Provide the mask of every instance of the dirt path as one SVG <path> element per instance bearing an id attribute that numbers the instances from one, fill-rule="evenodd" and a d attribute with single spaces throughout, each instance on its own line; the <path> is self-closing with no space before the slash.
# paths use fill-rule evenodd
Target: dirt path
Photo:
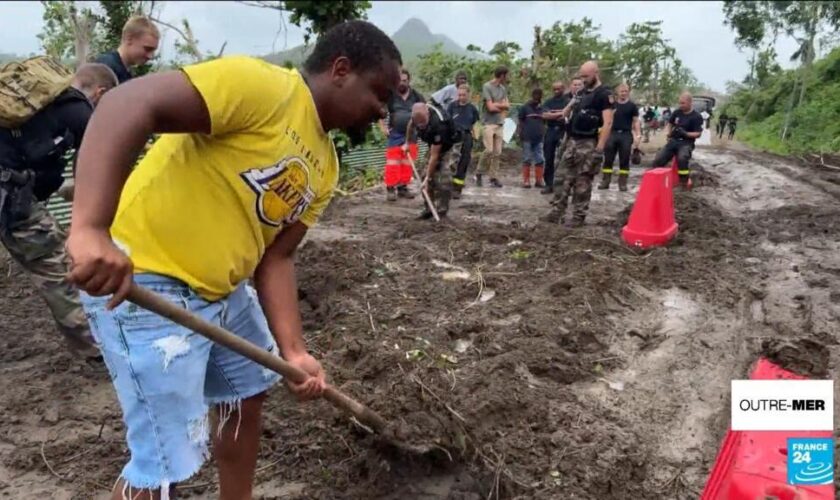
<path id="1" fill-rule="evenodd" d="M 310 342 L 338 384 L 390 418 L 402 422 L 408 439 L 436 440 L 452 454 L 452 461 L 431 462 L 393 453 L 322 402 L 299 407 L 279 389 L 268 399 L 256 491 L 259 498 L 446 499 L 524 498 L 615 499 L 694 499 L 702 488 L 728 422 L 729 380 L 745 376 L 748 365 L 763 352 L 793 368 L 821 377 L 834 372 L 840 362 L 836 325 L 840 317 L 840 212 L 835 180 L 797 164 L 713 142 L 694 151 L 700 187 L 676 197 L 680 233 L 670 246 L 641 254 L 621 246 L 617 236 L 634 198 L 639 172 L 635 172 L 630 193 L 595 191 L 587 227 L 573 231 L 536 221 L 548 208 L 546 196 L 516 187 L 515 156 L 509 157 L 510 173 L 502 190 L 470 188 L 440 225 L 416 220 L 420 201 L 386 204 L 383 193 L 374 192 L 337 200 L 300 251 L 298 274 L 305 328 Z M 5 383 L 0 396 L 0 498 L 95 498 L 106 493 L 126 456 L 120 413 L 106 373 L 72 359 L 55 341 L 50 319 L 15 265 L 0 262 L 0 306 L 4 312 L 0 367 Z M 199 498 L 215 497 L 215 472 L 209 466 L 180 490 L 183 496 Z"/>

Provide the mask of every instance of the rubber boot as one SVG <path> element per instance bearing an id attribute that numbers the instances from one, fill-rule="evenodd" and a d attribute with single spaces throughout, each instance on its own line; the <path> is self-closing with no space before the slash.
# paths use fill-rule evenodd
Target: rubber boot
<path id="1" fill-rule="evenodd" d="M 628 189 L 627 185 L 628 179 L 628 174 L 619 174 L 618 179 L 619 192 L 620 191 L 625 193 Z"/>
<path id="2" fill-rule="evenodd" d="M 482 174 L 478 173 L 475 177 L 476 181 L 476 185 L 479 187 L 482 187 L 483 185 L 483 178 Z"/>
<path id="3" fill-rule="evenodd" d="M 523 183 L 522 186 L 524 188 L 531 188 L 530 179 L 530 165 L 523 165 L 522 168 Z"/>
<path id="4" fill-rule="evenodd" d="M 395 187 L 387 187 L 387 193 L 386 200 L 389 201 L 393 202 L 397 200 L 397 196 L 396 189 Z"/>
<path id="5" fill-rule="evenodd" d="M 609 189 L 611 178 L 611 174 L 605 173 L 602 174 L 602 179 L 598 186 L 597 185 L 597 189 L 602 190 L 604 190 Z"/>
<path id="6" fill-rule="evenodd" d="M 409 190 L 409 188 L 405 185 L 401 185 L 397 186 L 397 196 L 401 198 L 411 199 L 415 199 L 415 194 Z"/>
<path id="7" fill-rule="evenodd" d="M 535 168 L 535 188 L 544 188 L 545 184 L 543 180 L 544 172 L 544 167 L 541 165 L 537 165 Z"/>

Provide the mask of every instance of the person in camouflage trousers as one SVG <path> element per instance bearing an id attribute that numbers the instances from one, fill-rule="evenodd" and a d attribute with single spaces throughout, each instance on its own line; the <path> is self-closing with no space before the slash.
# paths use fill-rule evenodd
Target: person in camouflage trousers
<path id="1" fill-rule="evenodd" d="M 64 247 L 66 233 L 48 211 L 43 201 L 32 204 L 30 216 L 23 220 L 8 223 L 0 229 L 0 241 L 14 260 L 24 268 L 38 292 L 46 302 L 54 318 L 60 332 L 71 347 L 87 355 L 95 356 L 97 353 L 80 300 L 79 293 L 66 279 L 68 268 L 68 260 Z"/>
<path id="2" fill-rule="evenodd" d="M 434 170 L 427 183 L 427 188 L 429 196 L 435 205 L 435 208 L 441 216 L 445 215 L 449 209 L 449 203 L 452 198 L 453 186 L 453 175 L 460 161 L 462 150 L 462 143 L 458 142 L 453 144 L 451 149 L 442 154 L 439 161 L 439 167 Z"/>
<path id="3" fill-rule="evenodd" d="M 562 178 L 562 188 L 556 192 L 552 210 L 543 220 L 554 223 L 566 223 L 565 216 L 570 197 L 573 204 L 573 217 L 566 225 L 571 228 L 583 225 L 588 212 L 593 180 L 604 161 L 604 148 L 610 133 L 614 101 L 612 92 L 601 84 L 598 65 L 594 62 L 590 60 L 581 66 L 579 73 L 585 88 L 576 95 L 565 109 L 564 114 L 571 117 L 560 163 Z"/>
<path id="4" fill-rule="evenodd" d="M 98 356 L 98 351 L 81 304 L 79 293 L 68 281 L 69 260 L 64 248 L 66 233 L 47 209 L 46 202 L 62 185 L 66 162 L 65 155 L 80 147 L 85 130 L 94 108 L 103 94 L 117 85 L 117 78 L 109 68 L 103 64 L 91 63 L 80 66 L 70 81 L 70 85 L 53 100 L 24 122 L 14 127 L 0 127 L 0 241 L 12 258 L 23 267 L 50 310 L 60 332 L 71 347 L 90 358 Z M 32 71 L 22 76 L 36 78 L 38 73 Z M 5 108 L 0 114 L 12 112 Z"/>
<path id="5" fill-rule="evenodd" d="M 562 172 L 562 188 L 556 192 L 552 204 L 554 208 L 549 216 L 553 216 L 551 222 L 565 222 L 565 217 L 570 197 L 573 205 L 572 221 L 583 223 L 588 211 L 594 177 L 600 170 L 602 157 L 596 154 L 596 143 L 594 139 L 585 140 L 569 138 L 560 161 Z"/>

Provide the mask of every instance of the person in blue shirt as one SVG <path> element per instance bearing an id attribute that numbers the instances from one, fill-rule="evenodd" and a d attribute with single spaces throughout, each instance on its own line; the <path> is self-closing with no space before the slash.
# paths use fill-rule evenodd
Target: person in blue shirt
<path id="1" fill-rule="evenodd" d="M 152 59 L 159 46 L 160 36 L 159 30 L 151 20 L 142 16 L 132 16 L 123 27 L 121 41 L 118 48 L 100 55 L 96 60 L 97 63 L 105 64 L 112 70 L 121 84 L 134 77 L 129 68 L 144 64 Z"/>
<path id="2" fill-rule="evenodd" d="M 523 188 L 531 188 L 530 179 L 531 166 L 534 166 L 535 177 L 535 187 L 541 188 L 545 186 L 543 182 L 544 159 L 543 154 L 543 139 L 545 132 L 545 128 L 543 120 L 543 108 L 541 104 L 543 93 L 541 89 L 535 88 L 532 92 L 532 99 L 521 107 L 518 114 L 519 122 L 519 136 L 523 149 L 523 164 L 522 168 Z"/>
<path id="3" fill-rule="evenodd" d="M 452 198 L 459 199 L 464 186 L 468 168 L 471 161 L 471 154 L 474 142 L 473 132 L 473 127 L 480 117 L 478 109 L 469 101 L 470 91 L 468 84 L 462 84 L 457 91 L 457 100 L 450 103 L 447 109 L 447 113 L 452 119 L 458 128 L 463 132 L 462 136 L 461 153 L 453 180 L 453 187 Z"/>

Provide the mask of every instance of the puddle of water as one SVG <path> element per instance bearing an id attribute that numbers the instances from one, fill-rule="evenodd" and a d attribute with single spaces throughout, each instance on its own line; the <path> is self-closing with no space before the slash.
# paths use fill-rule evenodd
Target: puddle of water
<path id="1" fill-rule="evenodd" d="M 661 302 L 664 307 L 662 325 L 660 329 L 660 333 L 671 334 L 681 334 L 692 328 L 691 322 L 697 314 L 699 308 L 696 302 L 694 301 L 683 292 L 677 289 L 664 290 Z"/>

